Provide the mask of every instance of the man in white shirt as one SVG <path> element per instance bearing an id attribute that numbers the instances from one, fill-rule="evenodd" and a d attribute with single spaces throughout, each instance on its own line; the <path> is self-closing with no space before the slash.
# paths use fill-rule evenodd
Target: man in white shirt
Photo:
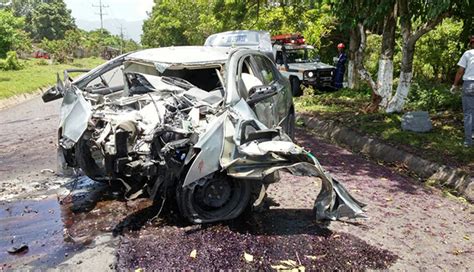
<path id="1" fill-rule="evenodd" d="M 462 100 L 464 116 L 464 127 L 465 135 L 464 146 L 469 147 L 473 147 L 473 141 L 472 137 L 473 133 L 474 113 L 474 34 L 470 38 L 470 49 L 465 52 L 458 63 L 459 68 L 455 77 L 454 83 L 451 89 L 452 93 L 457 87 L 461 79 L 464 81 L 463 86 Z"/>

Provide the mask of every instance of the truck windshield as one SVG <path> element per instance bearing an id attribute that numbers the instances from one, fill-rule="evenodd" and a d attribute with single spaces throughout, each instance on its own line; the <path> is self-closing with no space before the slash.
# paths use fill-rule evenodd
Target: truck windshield
<path id="1" fill-rule="evenodd" d="M 303 49 L 296 49 L 286 50 L 287 58 L 287 62 L 290 63 L 301 63 L 314 62 L 316 58 L 317 54 L 316 55 L 316 50 L 307 48 Z"/>

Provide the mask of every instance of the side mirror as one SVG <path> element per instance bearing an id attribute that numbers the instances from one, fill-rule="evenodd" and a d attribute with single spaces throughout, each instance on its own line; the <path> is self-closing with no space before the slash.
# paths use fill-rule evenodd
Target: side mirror
<path id="1" fill-rule="evenodd" d="M 63 93 L 56 87 L 58 86 L 54 86 L 52 87 L 42 95 L 42 99 L 44 103 L 50 102 L 58 99 L 63 97 Z"/>
<path id="2" fill-rule="evenodd" d="M 251 106 L 252 106 L 261 101 L 271 97 L 277 94 L 277 90 L 275 86 L 267 85 L 258 85 L 260 86 L 255 86 L 250 89 L 249 92 L 249 98 L 247 99 L 247 103 Z"/>
<path id="3" fill-rule="evenodd" d="M 42 99 L 44 103 L 45 103 L 56 100 L 63 97 L 64 89 L 64 85 L 62 81 L 60 79 L 59 74 L 57 74 L 57 84 L 49 89 L 42 95 Z"/>

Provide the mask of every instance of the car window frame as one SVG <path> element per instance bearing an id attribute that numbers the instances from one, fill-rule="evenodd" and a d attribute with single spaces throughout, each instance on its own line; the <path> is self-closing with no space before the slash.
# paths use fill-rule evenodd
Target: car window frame
<path id="1" fill-rule="evenodd" d="M 243 84 L 242 78 L 242 74 L 243 66 L 244 65 L 247 65 L 250 70 L 249 72 L 251 72 L 250 74 L 260 79 L 259 74 L 259 72 L 254 62 L 253 58 L 254 54 L 250 53 L 249 53 L 240 57 L 239 62 L 238 60 L 238 65 L 236 73 L 237 85 L 237 89 L 239 93 L 239 96 L 245 99 L 248 99 L 247 95 L 242 95 L 241 90 L 242 87 L 244 87 L 240 85 Z M 248 59 L 248 63 L 246 64 L 245 63 Z"/>
<path id="2" fill-rule="evenodd" d="M 102 73 L 98 74 L 94 77 L 86 84 L 84 85 L 83 89 L 92 91 L 93 90 L 97 88 L 93 88 L 94 86 L 95 85 L 89 86 L 92 82 L 93 82 L 98 79 L 100 79 L 100 83 L 101 83 L 106 80 L 107 86 L 101 87 L 103 88 L 113 88 L 124 87 L 126 83 L 126 81 L 123 77 L 123 72 L 124 68 L 123 66 L 123 62 L 119 65 L 114 65 L 109 69 L 102 71 Z M 110 79 L 114 78 L 116 81 L 115 77 L 122 77 L 122 83 L 121 85 L 117 85 L 111 86 L 110 85 L 111 80 L 107 82 L 107 80 L 102 77 L 105 74 L 110 72 L 115 69 L 118 69 L 114 73 L 112 78 Z"/>
<path id="3" fill-rule="evenodd" d="M 257 72 L 257 77 L 261 80 L 263 84 L 268 85 L 273 85 L 277 83 L 280 79 L 280 74 L 279 74 L 274 62 L 264 54 L 254 54 L 252 57 L 253 64 Z M 267 61 L 272 72 L 273 76 L 273 80 L 266 84 L 266 80 L 258 67 L 257 61 L 256 57 L 261 57 L 263 60 Z"/>
<path id="4" fill-rule="evenodd" d="M 102 64 L 94 68 L 87 73 L 83 75 L 82 75 L 77 79 L 72 82 L 72 85 L 74 85 L 78 88 L 82 90 L 84 90 L 87 85 L 92 81 L 99 77 L 101 75 L 119 66 L 123 65 L 126 60 L 126 57 L 131 53 L 126 53 Z M 124 84 L 125 86 L 125 81 Z"/>

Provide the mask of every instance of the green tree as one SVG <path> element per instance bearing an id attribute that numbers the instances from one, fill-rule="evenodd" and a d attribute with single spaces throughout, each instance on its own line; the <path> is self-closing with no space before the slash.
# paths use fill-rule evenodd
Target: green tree
<path id="1" fill-rule="evenodd" d="M 25 19 L 25 23 L 24 30 L 29 33 L 31 34 L 32 32 L 32 27 L 31 23 L 34 10 L 43 2 L 47 2 L 48 1 L 36 0 L 11 0 L 11 6 L 10 8 L 14 15 L 18 17 L 24 17 Z"/>
<path id="2" fill-rule="evenodd" d="M 458 7 L 458 4 L 464 3 L 469 0 L 445 0 L 439 1 L 419 0 L 415 1 L 403 0 L 397 0 L 397 4 L 399 8 L 400 23 L 402 39 L 402 58 L 400 68 L 399 82 L 396 93 L 390 101 L 386 109 L 387 113 L 400 112 L 403 108 L 410 89 L 413 77 L 413 62 L 415 54 L 416 43 L 420 38 L 432 30 L 446 18 L 452 15 L 454 10 Z"/>
<path id="3" fill-rule="evenodd" d="M 174 1 L 170 0 L 155 0 L 155 6 L 154 6 L 149 19 L 145 20 L 143 27 L 142 44 L 147 47 L 158 47 L 176 45 L 187 45 L 192 43 L 197 40 L 197 33 L 194 32 L 199 23 L 199 14 L 203 14 L 203 4 L 207 1 L 192 1 L 178 0 Z M 193 39 L 189 39 L 189 37 L 194 37 Z"/>
<path id="4" fill-rule="evenodd" d="M 136 51 L 140 49 L 141 49 L 141 47 L 138 43 L 131 39 L 128 39 L 123 41 L 123 53 Z"/>
<path id="5" fill-rule="evenodd" d="M 143 27 L 142 44 L 147 47 L 156 47 L 176 45 L 188 45 L 192 44 L 199 45 L 203 44 L 206 38 L 213 33 L 229 30 L 233 30 L 245 28 L 256 29 L 250 22 L 253 22 L 258 10 L 261 1 L 210 0 L 196 0 L 192 1 L 180 0 L 173 1 L 169 0 L 155 0 L 155 5 L 148 19 L 144 23 Z"/>
<path id="6" fill-rule="evenodd" d="M 41 40 L 44 38 L 51 40 L 63 39 L 67 30 L 71 30 L 76 28 L 74 20 L 69 9 L 68 10 L 63 0 L 52 0 L 50 1 L 39 4 L 33 12 L 31 22 L 32 35 L 35 40 Z"/>
<path id="7" fill-rule="evenodd" d="M 459 59 L 463 52 L 461 49 L 463 43 L 458 40 L 463 30 L 463 22 L 452 18 L 447 18 L 433 30 L 424 36 L 417 42 L 413 65 L 414 67 L 414 78 L 429 80 L 446 81 L 452 82 L 456 70 L 456 66 Z"/>
<path id="8" fill-rule="evenodd" d="M 29 48 L 31 44 L 26 34 L 23 30 L 24 24 L 24 19 L 15 17 L 10 11 L 0 10 L 0 58 L 4 58 L 7 52 L 13 50 L 25 50 Z"/>
<path id="9" fill-rule="evenodd" d="M 385 96 L 391 94 L 391 83 L 385 84 L 385 80 L 392 81 L 390 65 L 392 63 L 394 47 L 396 22 L 394 13 L 395 7 L 393 0 L 359 0 L 355 1 L 343 0 L 341 1 L 333 1 L 333 7 L 332 11 L 337 18 L 341 29 L 346 30 L 349 34 L 350 38 L 349 47 L 349 65 L 348 69 L 349 87 L 354 89 L 357 85 L 355 80 L 358 78 L 364 81 L 370 86 L 372 99 L 370 104 L 365 110 L 370 112 L 377 111 Z M 380 80 L 375 81 L 366 66 L 367 34 L 369 30 L 377 31 L 380 25 L 383 30 L 382 47 L 379 57 L 379 66 L 378 79 Z M 366 15 L 371 13 L 371 17 Z M 384 92 L 387 88 L 389 90 Z"/>
<path id="10" fill-rule="evenodd" d="M 112 34 L 106 30 L 102 30 L 98 29 L 92 31 L 83 33 L 83 38 L 82 43 L 83 47 L 87 52 L 88 55 L 99 56 L 101 55 L 105 48 L 107 46 L 119 49 L 121 44 L 121 38 Z"/>

